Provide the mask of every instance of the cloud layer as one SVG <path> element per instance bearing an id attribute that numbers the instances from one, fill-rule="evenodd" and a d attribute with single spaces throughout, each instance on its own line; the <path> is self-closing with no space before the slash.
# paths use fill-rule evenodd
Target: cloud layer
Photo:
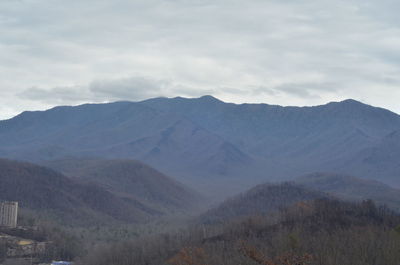
<path id="1" fill-rule="evenodd" d="M 352 98 L 400 112 L 399 102 L 400 96 L 400 21 L 396 11 L 400 9 L 400 2 L 393 0 L 374 1 L 370 0 L 247 0 L 150 0 L 146 1 L 106 0 L 65 1 L 57 0 L 2 0 L 0 6 L 0 118 L 6 118 L 26 109 L 41 109 L 60 104 L 77 104 L 85 102 L 102 102 L 118 100 L 137 100 L 159 96 L 199 96 L 203 94 L 212 94 L 226 101 L 243 102 L 262 102 L 286 105 L 310 105 L 348 98 Z"/>

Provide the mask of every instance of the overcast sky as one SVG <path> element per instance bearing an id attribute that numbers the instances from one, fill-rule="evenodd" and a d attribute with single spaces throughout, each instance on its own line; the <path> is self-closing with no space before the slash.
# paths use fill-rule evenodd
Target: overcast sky
<path id="1" fill-rule="evenodd" d="M 209 94 L 229 102 L 259 102 L 284 105 L 314 105 L 351 98 L 400 113 L 400 1 L 394 0 L 157 0 L 0 0 L 0 119 L 8 118 L 24 110 L 44 109 L 57 105 L 73 105 L 89 102 L 106 102 L 120 100 L 138 100 L 161 96 L 172 97 L 176 96 L 193 97 Z"/>

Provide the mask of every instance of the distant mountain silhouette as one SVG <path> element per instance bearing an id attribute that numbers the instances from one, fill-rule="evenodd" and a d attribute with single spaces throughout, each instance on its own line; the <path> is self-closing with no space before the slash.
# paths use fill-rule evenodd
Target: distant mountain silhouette
<path id="1" fill-rule="evenodd" d="M 93 159 L 64 159 L 66 160 L 46 161 L 43 164 L 60 172 L 70 177 L 86 182 L 94 183 L 115 194 L 121 196 L 134 199 L 152 207 L 152 208 L 164 213 L 181 212 L 187 212 L 192 210 L 198 204 L 201 197 L 193 191 L 189 190 L 181 184 L 168 177 L 156 170 L 138 161 L 130 160 L 115 160 Z"/>
<path id="2" fill-rule="evenodd" d="M 315 173 L 307 175 L 295 179 L 295 183 L 300 184 L 312 189 L 328 193 L 338 198 L 353 201 L 361 201 L 370 199 L 381 205 L 385 205 L 397 211 L 400 211 L 400 190 L 392 188 L 378 181 L 359 178 L 345 175 L 326 173 Z"/>
<path id="3" fill-rule="evenodd" d="M 91 157 L 119 159 L 137 159 L 179 179 L 185 184 L 191 184 L 211 193 L 220 194 L 244 189 L 265 181 L 289 179 L 293 176 L 317 171 L 326 172 L 335 172 L 367 178 L 374 178 L 384 182 L 400 186 L 399 162 L 396 156 L 400 150 L 397 139 L 400 128 L 400 116 L 387 110 L 370 106 L 353 100 L 349 100 L 312 107 L 285 107 L 263 104 L 238 104 L 225 103 L 209 95 L 199 98 L 158 98 L 137 102 L 120 102 L 105 104 L 89 104 L 73 107 L 57 107 L 47 111 L 25 112 L 9 120 L 0 121 L 0 156 L 39 162 L 70 157 L 80 158 Z"/>

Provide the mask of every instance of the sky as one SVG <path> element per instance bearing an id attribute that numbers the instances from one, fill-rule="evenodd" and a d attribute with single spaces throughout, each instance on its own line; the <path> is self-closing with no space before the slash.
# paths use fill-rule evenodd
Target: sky
<path id="1" fill-rule="evenodd" d="M 0 119 L 7 119 L 25 110 L 41 110 L 60 105 L 76 105 L 89 102 L 109 102 L 121 100 L 137 101 L 154 97 L 198 97 L 204 95 L 212 95 L 224 101 L 240 103 L 263 103 L 285 105 L 317 105 L 351 98 L 400 113 L 400 19 L 398 15 L 400 0 L 183 0 L 0 0 Z"/>

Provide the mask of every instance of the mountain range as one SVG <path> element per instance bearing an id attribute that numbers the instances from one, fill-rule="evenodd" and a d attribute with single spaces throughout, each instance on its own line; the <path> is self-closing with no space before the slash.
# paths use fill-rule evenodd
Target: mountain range
<path id="1" fill-rule="evenodd" d="M 262 182 L 288 179 L 312 172 L 333 172 L 378 180 L 385 183 L 400 186 L 400 162 L 397 158 L 400 153 L 400 116 L 390 111 L 350 100 L 312 107 L 286 107 L 264 104 L 239 104 L 225 103 L 209 95 L 198 98 L 156 98 L 138 102 L 119 102 L 104 104 L 87 104 L 73 107 L 67 106 L 58 107 L 45 111 L 25 112 L 9 120 L 0 121 L 0 156 L 8 158 L 41 163 L 45 161 L 82 158 L 111 159 L 137 159 L 201 191 L 219 195 L 236 192 Z"/>

